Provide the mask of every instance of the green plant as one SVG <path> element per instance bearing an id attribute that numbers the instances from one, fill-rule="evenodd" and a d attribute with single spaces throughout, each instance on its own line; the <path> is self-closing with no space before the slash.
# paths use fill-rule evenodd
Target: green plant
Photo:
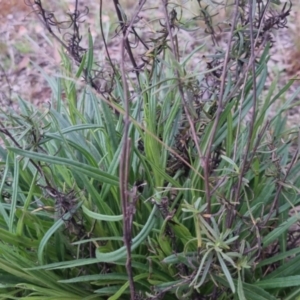
<path id="1" fill-rule="evenodd" d="M 168 34 L 179 28 L 183 20 L 178 19 L 176 8 L 163 1 L 165 21 L 151 48 L 141 38 L 140 43 L 148 48 L 139 66 L 128 35 L 140 38 L 134 20 L 146 3 L 141 1 L 130 22 L 118 2 L 114 0 L 122 36 L 121 66 L 113 64 L 110 56 L 107 79 L 98 75 L 93 37 L 88 33 L 88 50 L 80 47 L 79 21 L 83 14 L 76 10 L 71 21 L 74 31 L 67 43 L 60 41 L 69 53 L 62 52 L 61 76 L 51 77 L 44 73 L 53 94 L 52 103 L 42 112 L 23 99 L 19 99 L 21 114 L 17 115 L 13 111 L 1 114 L 0 130 L 4 145 L 0 149 L 1 158 L 0 249 L 1 299 L 130 299 L 244 299 L 295 299 L 299 294 L 299 254 L 297 228 L 294 233 L 289 229 L 300 220 L 295 208 L 299 203 L 299 175 L 298 151 L 291 153 L 288 145 L 298 136 L 298 130 L 286 129 L 281 114 L 289 105 L 292 99 L 270 120 L 266 117 L 270 106 L 288 90 L 291 82 L 274 95 L 276 80 L 266 94 L 264 87 L 268 72 L 269 30 L 284 25 L 289 6 L 267 18 L 264 13 L 269 4 L 257 3 L 255 18 L 247 11 L 254 11 L 252 4 L 240 3 L 234 6 L 231 26 L 227 28 L 230 42 L 225 52 L 217 51 L 201 70 L 190 71 L 187 66 L 203 45 L 179 60 L 181 49 L 177 35 Z M 53 14 L 46 11 L 40 1 L 35 1 L 36 8 L 49 31 L 59 24 L 52 22 Z M 128 52 L 135 78 L 130 80 L 126 75 L 125 48 Z M 207 24 L 214 41 L 217 28 Z M 259 56 L 254 51 L 256 46 L 263 50 Z M 129 86 L 135 91 L 130 99 Z M 79 81 L 83 76 L 85 85 Z"/>

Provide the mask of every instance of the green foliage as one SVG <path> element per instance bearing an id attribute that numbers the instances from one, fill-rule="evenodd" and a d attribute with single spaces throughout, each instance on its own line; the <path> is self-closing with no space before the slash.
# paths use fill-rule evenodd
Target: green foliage
<path id="1" fill-rule="evenodd" d="M 156 53 L 150 70 L 144 69 L 131 84 L 135 94 L 131 100 L 127 99 L 129 78 L 124 85 L 125 70 L 114 65 L 114 80 L 112 91 L 96 90 L 93 82 L 95 62 L 92 36 L 88 34 L 89 48 L 75 64 L 68 54 L 61 52 L 62 61 L 61 76 L 53 77 L 44 74 L 52 90 L 53 96 L 51 105 L 41 111 L 20 97 L 19 102 L 21 113 L 8 112 L 1 115 L 1 135 L 4 144 L 0 149 L 1 158 L 0 207 L 0 299 L 128 299 L 131 291 L 125 226 L 127 215 L 123 208 L 121 176 L 127 171 L 120 168 L 120 160 L 127 159 L 129 163 L 127 184 L 131 224 L 130 240 L 132 278 L 138 299 L 196 299 L 200 295 L 213 299 L 295 299 L 300 293 L 298 235 L 291 232 L 291 227 L 300 220 L 295 208 L 299 203 L 299 171 L 298 152 L 293 153 L 290 146 L 298 136 L 298 130 L 286 129 L 282 115 L 288 104 L 269 121 L 267 113 L 272 104 L 282 96 L 289 85 L 275 95 L 276 80 L 267 92 L 263 91 L 267 79 L 268 45 L 254 64 L 255 72 L 231 71 L 234 65 L 237 69 L 239 58 L 233 59 L 223 77 L 218 73 L 215 85 L 219 88 L 211 92 L 209 100 L 198 99 L 195 94 L 201 95 L 207 81 L 216 77 L 217 64 L 196 72 L 189 71 L 186 64 L 194 57 L 189 54 L 179 62 L 169 47 L 163 47 L 163 58 Z M 231 54 L 246 55 L 245 62 L 250 65 L 251 56 L 241 40 L 249 37 L 247 30 L 238 30 Z M 125 128 L 127 107 L 129 115 L 128 137 L 131 142 L 128 156 L 124 158 Z M 222 95 L 220 83 L 223 79 L 225 84 Z M 82 77 L 87 81 L 83 86 L 78 80 Z M 244 120 L 252 112 L 257 117 Z"/>

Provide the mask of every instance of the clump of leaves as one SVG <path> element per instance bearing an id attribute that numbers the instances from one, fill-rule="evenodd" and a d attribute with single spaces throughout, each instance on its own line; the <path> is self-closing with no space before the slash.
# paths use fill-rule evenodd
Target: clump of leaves
<path id="1" fill-rule="evenodd" d="M 178 12 L 182 7 L 162 2 L 163 17 L 153 38 L 138 33 L 139 13 L 148 6 L 142 0 L 129 18 L 118 2 L 114 1 L 118 21 L 116 33 L 121 35 L 121 60 L 119 66 L 112 63 L 107 47 L 109 80 L 104 84 L 98 72 L 93 37 L 87 32 L 88 48 L 81 47 L 80 25 L 87 9 L 80 11 L 77 0 L 74 13 L 68 13 L 69 20 L 62 23 L 44 8 L 42 1 L 34 1 L 31 5 L 54 38 L 60 39 L 54 28 L 64 32 L 61 40 L 62 74 L 58 77 L 46 76 L 54 96 L 51 104 L 43 113 L 20 98 L 21 115 L 3 112 L 0 130 L 5 146 L 0 148 L 2 157 L 0 219 L 0 266 L 3 283 L 0 299 L 55 299 L 129 299 L 259 299 L 294 299 L 299 293 L 299 236 L 296 224 L 299 218 L 297 212 L 299 175 L 298 150 L 291 152 L 289 146 L 298 135 L 298 130 L 285 128 L 281 114 L 293 99 L 287 99 L 286 104 L 271 120 L 266 117 L 270 106 L 287 91 L 292 82 L 275 94 L 276 80 L 266 94 L 264 87 L 267 76 L 268 51 L 271 44 L 270 31 L 286 25 L 285 20 L 292 6 L 284 5 L 282 9 L 270 11 L 273 22 L 267 14 L 271 3 L 244 1 L 235 3 L 231 23 L 224 30 L 227 40 L 227 49 L 217 48 L 215 34 L 219 27 L 205 19 L 215 47 L 199 71 L 188 69 L 188 63 L 205 45 L 200 46 L 183 58 L 179 41 L 183 21 Z M 132 37 L 147 51 L 141 57 L 134 54 Z M 209 11 L 198 0 L 200 16 Z M 135 77 L 128 77 L 130 69 Z M 82 76 L 86 84 L 78 82 Z"/>

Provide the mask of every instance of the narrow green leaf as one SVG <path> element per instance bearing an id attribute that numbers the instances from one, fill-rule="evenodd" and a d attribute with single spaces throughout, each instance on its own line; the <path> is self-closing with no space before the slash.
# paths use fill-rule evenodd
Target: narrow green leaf
<path id="1" fill-rule="evenodd" d="M 298 275 L 299 273 L 299 267 L 300 259 L 300 255 L 296 256 L 297 257 L 292 258 L 284 264 L 279 267 L 272 272 L 265 276 L 265 279 L 277 278 L 287 276 Z"/>
<path id="2" fill-rule="evenodd" d="M 82 72 L 83 72 L 86 61 L 86 56 L 87 56 L 85 52 L 84 55 L 82 57 L 80 65 L 77 71 L 75 76 L 77 77 L 75 78 L 80 78 L 82 76 Z"/>
<path id="3" fill-rule="evenodd" d="M 243 284 L 243 288 L 246 300 L 277 300 L 277 298 L 270 294 L 268 292 L 261 288 L 253 284 L 249 284 L 244 282 Z M 219 283 L 225 286 L 228 286 L 229 288 L 229 284 L 227 280 L 226 281 L 224 277 L 217 276 L 214 276 L 214 279 Z M 237 280 L 233 280 L 235 284 L 236 286 L 237 284 Z"/>
<path id="4" fill-rule="evenodd" d="M 294 299 L 299 300 L 300 298 L 300 288 L 293 288 L 295 289 L 291 289 L 293 290 L 285 296 L 285 300 L 296 300 Z"/>
<path id="5" fill-rule="evenodd" d="M 282 234 L 288 230 L 288 228 L 298 221 L 300 217 L 296 215 L 291 217 L 287 220 L 287 221 L 283 223 L 277 228 L 273 230 L 263 238 L 263 246 L 264 248 L 271 244 L 274 241 Z"/>
<path id="6" fill-rule="evenodd" d="M 156 223 L 156 219 L 155 214 L 158 206 L 154 206 L 150 215 L 147 221 L 140 232 L 136 237 L 132 239 L 131 249 L 132 251 L 138 247 L 147 237 Z M 126 257 L 127 254 L 125 245 L 124 247 L 119 248 L 119 249 L 109 253 L 102 253 L 98 251 L 96 251 L 96 258 L 97 258 L 99 262 L 114 262 Z"/>
<path id="7" fill-rule="evenodd" d="M 33 197 L 33 193 L 36 186 L 36 180 L 38 175 L 38 171 L 36 169 L 34 176 L 33 176 L 29 191 L 23 207 L 23 211 L 22 215 L 19 219 L 18 223 L 17 224 L 16 233 L 19 237 L 20 236 L 23 234 L 24 220 L 25 215 L 31 202 Z"/>
<path id="8" fill-rule="evenodd" d="M 0 195 L 2 195 L 6 179 L 7 178 L 10 167 L 10 159 L 8 154 L 6 157 L 6 159 L 5 168 L 3 172 L 1 181 L 0 190 Z M 1 200 L 0 202 L 0 211 L 1 215 L 5 222 L 8 227 L 9 225 L 9 217 L 7 213 Z M 0 198 L 1 199 L 2 199 L 2 197 Z"/>
<path id="9" fill-rule="evenodd" d="M 75 283 L 82 282 L 101 281 L 126 281 L 128 280 L 128 276 L 127 274 L 117 273 L 108 273 L 106 274 L 98 274 L 81 276 L 69 279 L 60 280 L 57 282 L 64 283 Z"/>
<path id="10" fill-rule="evenodd" d="M 123 215 L 119 215 L 115 216 L 105 215 L 97 213 L 91 211 L 83 205 L 82 208 L 84 213 L 91 217 L 92 218 L 96 220 L 111 222 L 115 222 L 123 220 Z"/>
<path id="11" fill-rule="evenodd" d="M 183 68 L 185 68 L 187 63 L 188 63 L 188 62 L 192 57 L 195 53 L 199 53 L 199 49 L 200 50 L 206 45 L 204 44 L 203 44 L 199 46 L 194 49 L 192 50 L 194 51 L 189 52 L 189 54 L 184 58 L 180 64 Z"/>
<path id="12" fill-rule="evenodd" d="M 108 298 L 108 300 L 116 300 L 120 298 L 128 287 L 129 287 L 129 281 L 127 281 L 114 295 Z M 141 279 L 146 278 L 150 275 L 147 273 L 144 273 L 137 275 L 133 277 L 134 282 L 136 282 L 140 280 Z"/>
<path id="13" fill-rule="evenodd" d="M 41 264 L 43 261 L 43 255 L 44 249 L 47 243 L 51 237 L 61 226 L 65 224 L 65 222 L 69 220 L 72 216 L 71 212 L 69 212 L 65 214 L 55 222 L 52 226 L 46 233 L 42 239 L 39 246 L 38 251 L 38 259 Z M 81 202 L 76 205 L 75 212 L 82 204 L 82 202 Z"/>
<path id="14" fill-rule="evenodd" d="M 219 252 L 216 252 L 218 258 L 218 262 L 219 261 L 224 274 L 228 282 L 233 293 L 235 293 L 235 287 L 232 276 L 231 275 L 221 255 Z"/>
<path id="15" fill-rule="evenodd" d="M 63 225 L 64 225 L 64 222 L 62 218 L 58 219 L 53 225 L 46 233 L 42 239 L 39 245 L 38 252 L 38 257 L 39 263 L 43 264 L 44 259 L 43 257 L 44 253 L 44 249 L 47 243 L 53 234 Z M 68 213 L 67 217 L 71 216 L 70 215 L 70 213 Z"/>
<path id="16" fill-rule="evenodd" d="M 226 153 L 227 157 L 231 157 L 232 148 L 234 135 L 233 122 L 232 114 L 230 110 L 227 116 L 227 130 L 226 147 Z M 238 168 L 235 169 L 238 170 Z"/>
<path id="17" fill-rule="evenodd" d="M 258 263 L 257 267 L 261 267 L 266 265 L 270 265 L 274 263 L 275 262 L 286 259 L 287 258 L 291 257 L 299 253 L 300 253 L 300 247 L 294 249 L 292 249 L 288 251 L 283 252 L 264 260 Z"/>
<path id="18" fill-rule="evenodd" d="M 263 280 L 260 281 L 255 283 L 255 285 L 265 289 L 274 289 L 278 288 L 291 287 L 300 286 L 300 275 L 295 275 L 297 276 L 289 276 L 277 278 L 275 278 Z"/>
<path id="19" fill-rule="evenodd" d="M 9 150 L 13 151 L 13 152 L 26 157 L 30 158 L 34 160 L 38 160 L 46 162 L 50 164 L 55 164 L 64 165 L 69 167 L 86 175 L 96 179 L 104 183 L 107 183 L 115 186 L 119 186 L 119 182 L 118 178 L 107 173 L 103 172 L 96 168 L 76 161 L 64 158 L 53 156 L 48 155 L 41 153 L 23 150 L 22 149 L 9 147 Z"/>
<path id="20" fill-rule="evenodd" d="M 14 228 L 15 214 L 16 207 L 18 194 L 19 190 L 20 189 L 18 184 L 19 182 L 19 160 L 18 160 L 16 155 L 14 155 L 14 174 L 12 188 L 11 208 L 10 212 L 9 223 L 9 231 L 12 232 L 13 232 Z"/>
<path id="21" fill-rule="evenodd" d="M 237 287 L 237 291 L 239 298 L 239 300 L 248 300 L 245 297 L 243 287 L 243 283 L 241 277 L 241 273 L 242 272 L 238 271 L 238 278 Z"/>
<path id="22" fill-rule="evenodd" d="M 229 164 L 233 166 L 237 174 L 239 174 L 240 171 L 238 167 L 234 161 L 228 157 L 223 155 L 221 155 L 222 159 L 223 159 L 229 163 Z"/>
<path id="23" fill-rule="evenodd" d="M 94 57 L 94 52 L 93 39 L 90 30 L 88 30 L 88 48 L 89 46 L 87 53 L 87 64 L 86 69 L 88 76 L 91 76 L 91 72 L 93 67 Z"/>

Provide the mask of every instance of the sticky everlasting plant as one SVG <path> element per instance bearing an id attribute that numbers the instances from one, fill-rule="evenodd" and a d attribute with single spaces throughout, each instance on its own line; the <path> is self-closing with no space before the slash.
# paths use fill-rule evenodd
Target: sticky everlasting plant
<path id="1" fill-rule="evenodd" d="M 276 5 L 270 1 L 238 1 L 226 6 L 222 3 L 195 1 L 197 12 L 189 16 L 188 3 L 179 4 L 157 0 L 157 7 L 143 0 L 130 10 L 113 0 L 114 19 L 109 26 L 103 22 L 104 3 L 99 3 L 99 31 L 96 39 L 85 26 L 85 19 L 93 12 L 74 0 L 74 11 L 65 13 L 63 19 L 45 7 L 46 3 L 26 0 L 47 31 L 60 45 L 61 62 L 59 74 L 52 77 L 44 73 L 53 93 L 52 102 L 42 111 L 19 97 L 21 115 L 10 112 L 2 113 L 0 127 L 3 144 L 1 148 L 0 267 L 3 283 L 0 299 L 180 299 L 294 299 L 300 294 L 297 263 L 299 259 L 297 214 L 299 174 L 298 151 L 290 151 L 298 136 L 298 129 L 286 127 L 281 114 L 293 99 L 286 99 L 286 105 L 270 119 L 267 113 L 276 100 L 282 98 L 292 82 L 275 94 L 277 82 L 273 82 L 268 90 L 264 89 L 268 73 L 269 48 L 273 46 L 272 32 L 286 26 L 291 4 Z M 206 41 L 187 50 L 181 42 L 189 32 L 195 41 Z M 111 41 L 118 41 L 120 52 L 118 64 L 112 56 Z M 218 20 L 216 13 L 225 8 L 228 20 Z M 98 50 L 96 43 L 101 36 L 102 48 Z"/>

